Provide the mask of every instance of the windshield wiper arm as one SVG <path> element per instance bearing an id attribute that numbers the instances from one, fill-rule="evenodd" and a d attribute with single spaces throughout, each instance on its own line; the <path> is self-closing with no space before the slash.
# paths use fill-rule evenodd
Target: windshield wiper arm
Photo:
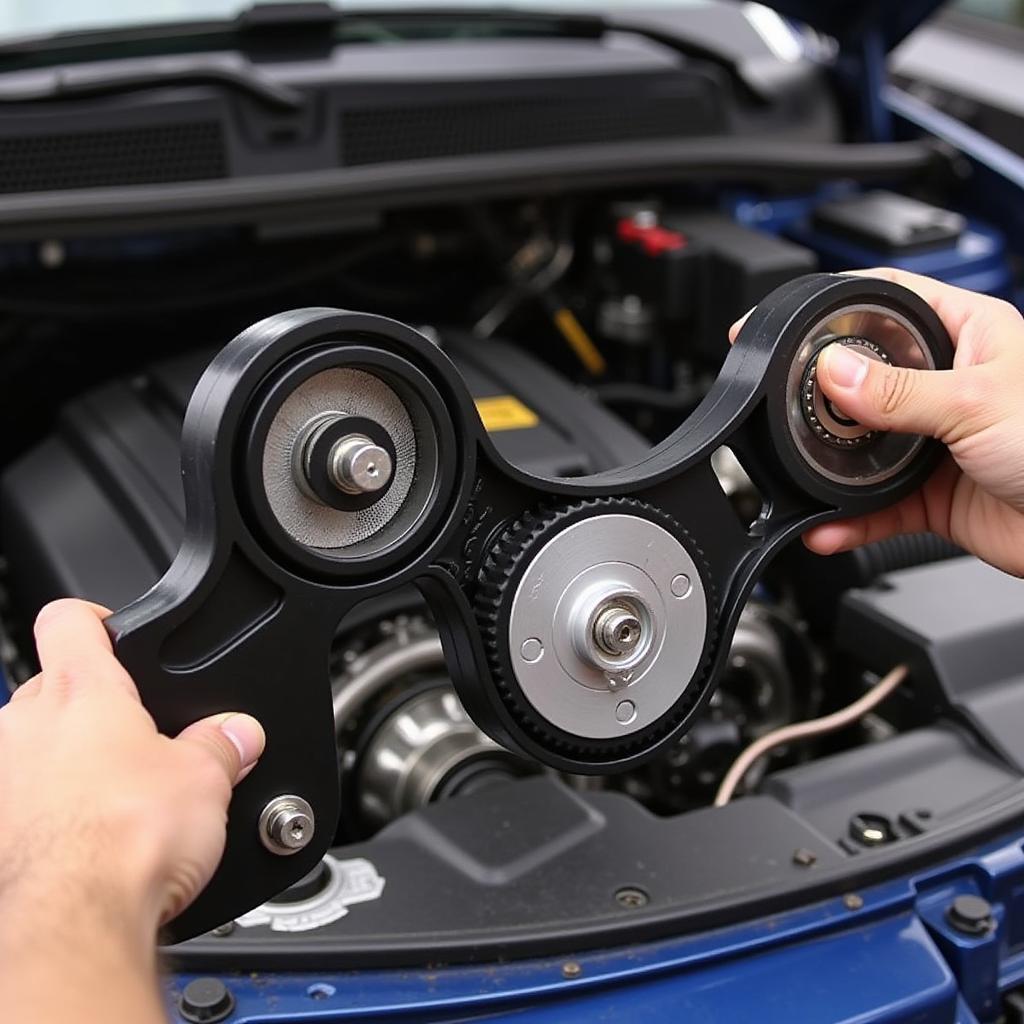
<path id="1" fill-rule="evenodd" d="M 0 89 L 0 103 L 34 103 L 93 98 L 98 96 L 129 93 L 170 86 L 207 85 L 241 93 L 267 106 L 286 111 L 297 111 L 304 105 L 304 97 L 299 91 L 274 81 L 254 70 L 206 63 L 196 63 L 173 68 L 139 70 L 90 69 L 87 73 L 75 70 L 63 70 L 54 73 L 44 85 Z"/>

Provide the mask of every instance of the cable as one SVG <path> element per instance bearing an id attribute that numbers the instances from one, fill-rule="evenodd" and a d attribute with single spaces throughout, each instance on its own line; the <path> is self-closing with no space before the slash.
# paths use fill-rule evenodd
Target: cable
<path id="1" fill-rule="evenodd" d="M 714 806 L 719 807 L 726 805 L 753 764 L 772 749 L 790 742 L 821 735 L 843 728 L 857 721 L 887 698 L 904 680 L 908 673 L 908 668 L 904 663 L 892 669 L 866 693 L 851 704 L 832 713 L 816 719 L 790 724 L 767 733 L 753 742 L 736 758 L 720 785 L 714 801 Z"/>
<path id="2" fill-rule="evenodd" d="M 552 309 L 551 314 L 553 323 L 586 371 L 593 376 L 602 376 L 607 370 L 607 363 L 604 357 L 575 315 L 566 305 L 558 303 L 552 293 L 545 293 L 551 296 Z"/>

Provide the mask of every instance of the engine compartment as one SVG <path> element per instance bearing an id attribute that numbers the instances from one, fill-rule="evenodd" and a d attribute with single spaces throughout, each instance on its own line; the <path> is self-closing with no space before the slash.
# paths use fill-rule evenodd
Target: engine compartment
<path id="1" fill-rule="evenodd" d="M 310 966 L 342 956 L 362 964 L 424 963 L 528 955 L 695 928 L 791 903 L 927 852 L 929 843 L 964 842 L 997 826 L 1020 793 L 1024 749 L 1009 726 L 1024 709 L 1012 686 L 1021 669 L 1012 638 L 1024 624 L 1021 583 L 1004 579 L 934 537 L 894 540 L 827 560 L 792 550 L 774 566 L 742 614 L 723 683 L 699 723 L 666 754 L 624 775 L 600 778 L 555 774 L 501 748 L 472 725 L 446 678 L 438 634 L 416 592 L 395 591 L 340 622 L 330 662 L 344 808 L 331 854 L 318 869 L 269 904 L 175 950 L 182 964 L 222 967 Z M 513 463 L 546 476 L 582 476 L 637 459 L 697 406 L 726 353 L 728 325 L 776 285 L 809 270 L 871 265 L 893 259 L 1006 295 L 1013 281 L 1000 234 L 986 225 L 902 193 L 829 182 L 799 194 L 662 188 L 393 212 L 376 228 L 283 239 L 247 231 L 194 232 L 41 246 L 32 261 L 6 270 L 0 371 L 9 383 L 0 442 L 0 550 L 3 556 L 0 655 L 10 688 L 32 674 L 31 619 L 45 601 L 68 593 L 118 608 L 154 585 L 176 552 L 184 530 L 178 440 L 187 399 L 217 344 L 266 312 L 309 304 L 367 308 L 422 327 L 459 367 L 496 446 Z M 747 775 L 740 800 L 711 808 L 726 770 L 747 745 L 770 730 L 842 707 L 900 660 L 911 664 L 911 683 L 850 729 L 774 752 Z M 757 519 L 763 499 L 731 452 L 721 448 L 715 467 L 720 485 L 745 523 Z M 951 595 L 948 628 L 927 636 L 916 610 L 928 591 Z M 953 656 L 939 649 L 967 620 Z"/>

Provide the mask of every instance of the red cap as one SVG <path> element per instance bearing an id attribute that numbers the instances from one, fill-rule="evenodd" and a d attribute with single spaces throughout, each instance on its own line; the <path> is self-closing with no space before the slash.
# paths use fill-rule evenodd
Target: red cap
<path id="1" fill-rule="evenodd" d="M 657 225 L 640 225 L 632 218 L 626 217 L 619 220 L 617 224 L 617 237 L 624 242 L 641 245 L 647 255 L 653 258 L 672 251 L 676 251 L 685 247 L 687 243 L 685 236 L 679 232 Z"/>

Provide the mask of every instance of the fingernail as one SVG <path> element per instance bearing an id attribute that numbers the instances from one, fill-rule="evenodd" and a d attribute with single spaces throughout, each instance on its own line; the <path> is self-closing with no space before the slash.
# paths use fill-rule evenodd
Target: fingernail
<path id="1" fill-rule="evenodd" d="M 265 733 L 259 722 L 254 718 L 245 714 L 233 714 L 220 723 L 220 728 L 237 749 L 240 757 L 240 772 L 252 766 L 262 753 L 265 745 Z"/>
<path id="2" fill-rule="evenodd" d="M 859 386 L 866 377 L 869 367 L 867 358 L 855 351 L 842 345 L 832 344 L 827 347 L 819 358 L 824 360 L 831 381 L 840 387 L 853 389 Z"/>

